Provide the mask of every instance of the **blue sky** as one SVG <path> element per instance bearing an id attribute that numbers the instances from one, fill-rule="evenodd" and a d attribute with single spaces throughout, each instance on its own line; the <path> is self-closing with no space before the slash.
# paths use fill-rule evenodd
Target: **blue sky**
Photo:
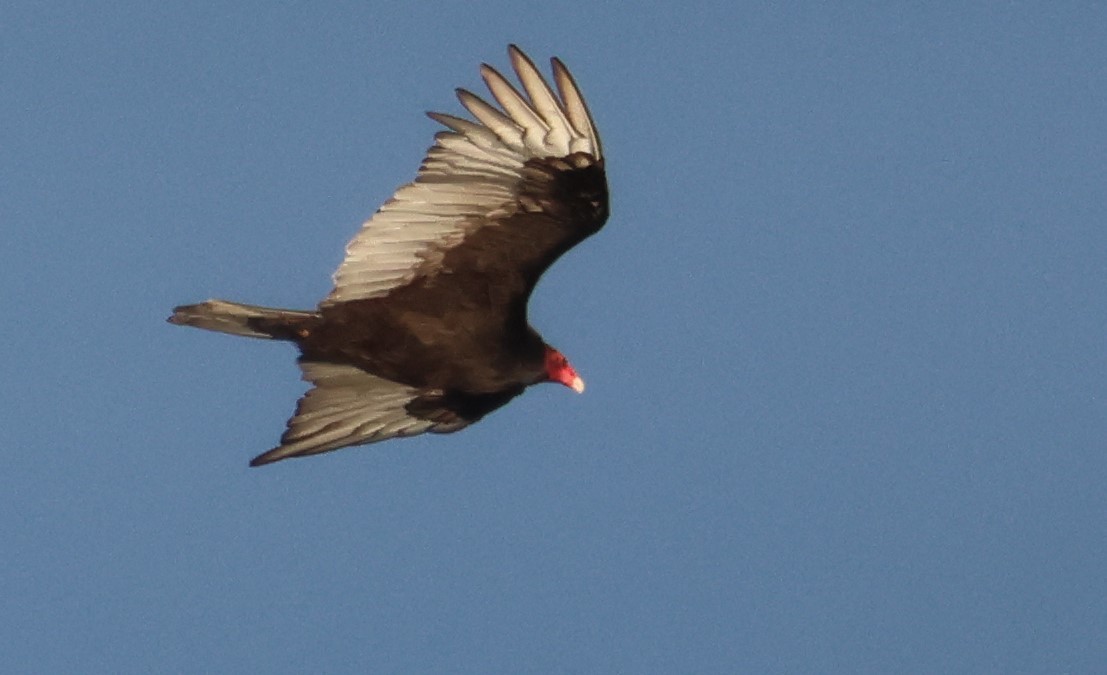
<path id="1" fill-rule="evenodd" d="M 1107 13 L 1079 3 L 908 6 L 873 3 L 655 3 L 628 9 L 581 3 L 383 6 L 365 3 L 105 4 L 9 2 L 0 13 L 0 287 L 4 301 L 0 521 L 3 672 L 1094 672 L 1107 665 L 1107 227 Z M 462 434 L 414 438 L 251 470 L 246 461 L 274 444 L 303 388 L 289 347 L 166 326 L 171 306 L 212 297 L 307 309 L 326 293 L 346 241 L 394 188 L 412 177 L 436 127 L 422 111 L 459 112 L 453 87 L 479 88 L 478 63 L 506 67 L 509 41 L 543 62 L 556 53 L 572 68 L 597 118 L 608 158 L 613 213 L 607 229 L 565 258 L 545 277 L 532 302 L 532 321 L 589 382 L 586 395 L 540 386 Z"/>

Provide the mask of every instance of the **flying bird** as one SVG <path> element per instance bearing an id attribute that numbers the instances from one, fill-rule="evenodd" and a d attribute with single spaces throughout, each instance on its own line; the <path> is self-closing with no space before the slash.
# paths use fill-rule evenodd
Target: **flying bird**
<path id="1" fill-rule="evenodd" d="M 479 72 L 498 107 L 461 88 L 456 95 L 473 120 L 435 112 L 427 115 L 447 128 L 438 132 L 413 181 L 400 187 L 361 228 L 346 247 L 346 256 L 334 275 L 334 289 L 311 311 L 268 308 L 215 299 L 176 307 L 168 322 L 241 336 L 295 342 L 303 379 L 313 385 L 299 401 L 278 446 L 252 459 L 251 466 L 427 432 L 446 433 L 458 431 L 511 401 L 533 383 L 556 382 L 582 393 L 584 382 L 561 352 L 547 344 L 528 323 L 527 302 L 540 276 L 560 256 L 602 227 L 608 216 L 608 196 L 601 142 L 581 92 L 560 59 L 551 59 L 555 93 L 531 60 L 513 44 L 507 51 L 522 91 L 486 63 Z"/>

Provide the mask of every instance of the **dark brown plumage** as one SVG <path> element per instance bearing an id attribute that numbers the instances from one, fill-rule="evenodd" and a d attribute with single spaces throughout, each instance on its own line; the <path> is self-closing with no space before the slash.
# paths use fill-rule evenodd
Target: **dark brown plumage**
<path id="1" fill-rule="evenodd" d="M 304 379 L 314 385 L 301 399 L 279 446 L 253 459 L 254 465 L 425 432 L 450 433 L 473 423 L 537 383 L 552 380 L 581 391 L 584 384 L 561 353 L 547 345 L 527 321 L 527 301 L 540 276 L 561 255 L 603 226 L 609 212 L 601 143 L 580 92 L 560 60 L 552 59 L 556 96 L 527 57 L 513 45 L 508 52 L 524 90 L 522 95 L 491 67 L 482 65 L 481 73 L 501 111 L 463 89 L 457 94 L 476 122 L 432 112 L 430 116 L 450 129 L 437 134 L 414 182 L 401 187 L 363 227 L 347 247 L 347 256 L 335 274 L 335 288 L 314 311 L 281 310 L 215 300 L 175 308 L 169 322 L 244 336 L 292 341 L 298 345 Z"/>

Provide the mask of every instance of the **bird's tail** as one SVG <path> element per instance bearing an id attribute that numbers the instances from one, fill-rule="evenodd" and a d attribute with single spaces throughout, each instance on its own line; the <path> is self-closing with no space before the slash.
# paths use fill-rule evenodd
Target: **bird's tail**
<path id="1" fill-rule="evenodd" d="M 315 312 L 270 308 L 213 299 L 201 303 L 176 307 L 167 322 L 178 325 L 185 325 L 229 334 L 255 338 L 287 340 L 293 341 L 306 336 L 308 328 L 319 318 Z"/>

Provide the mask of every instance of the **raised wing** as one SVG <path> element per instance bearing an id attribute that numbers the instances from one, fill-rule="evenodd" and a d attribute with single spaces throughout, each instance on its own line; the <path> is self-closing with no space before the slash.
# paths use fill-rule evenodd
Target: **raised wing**
<path id="1" fill-rule="evenodd" d="M 437 134 L 414 182 L 405 185 L 368 220 L 347 247 L 347 256 L 334 275 L 335 287 L 319 306 L 382 297 L 397 288 L 444 273 L 482 275 L 481 289 L 495 284 L 510 291 L 511 301 L 524 300 L 541 274 L 557 257 L 601 227 L 608 216 L 607 193 L 601 144 L 585 102 L 567 69 L 557 58 L 551 60 L 558 93 L 554 94 L 530 59 L 512 44 L 508 52 L 524 93 L 518 91 L 494 69 L 484 64 L 480 72 L 501 110 L 465 90 L 457 90 L 459 99 L 477 121 L 431 112 L 430 116 L 450 129 Z"/>
<path id="2" fill-rule="evenodd" d="M 283 459 L 323 453 L 348 446 L 371 443 L 397 437 L 410 436 L 432 431 L 442 433 L 456 431 L 475 421 L 462 418 L 448 410 L 418 403 L 426 393 L 411 387 L 374 376 L 354 366 L 330 363 L 301 360 L 300 364 L 304 380 L 315 385 L 300 399 L 295 413 L 281 439 L 281 445 L 251 460 L 251 466 L 259 466 Z M 414 402 L 418 408 L 414 413 L 407 408 Z"/>

